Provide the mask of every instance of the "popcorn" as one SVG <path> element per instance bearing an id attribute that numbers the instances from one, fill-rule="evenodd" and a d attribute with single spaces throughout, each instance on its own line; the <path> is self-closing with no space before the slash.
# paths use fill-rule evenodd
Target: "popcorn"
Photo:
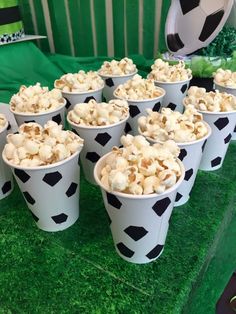
<path id="1" fill-rule="evenodd" d="M 184 61 L 179 61 L 179 63 L 174 65 L 170 65 L 169 63 L 164 61 L 160 59 L 156 59 L 154 63 L 151 67 L 152 70 L 148 76 L 149 79 L 154 79 L 155 81 L 166 82 L 174 82 L 187 80 L 191 79 L 192 75 L 192 71 L 190 69 L 186 69 Z"/>
<path id="2" fill-rule="evenodd" d="M 101 182 L 108 191 L 116 191 L 131 194 L 139 195 L 156 193 L 160 194 L 175 184 L 179 179 L 181 175 L 181 169 L 177 160 L 180 150 L 174 141 L 168 141 L 163 144 L 156 144 L 152 145 L 141 135 L 137 136 L 127 135 L 121 137 L 122 148 L 114 147 L 111 154 L 106 158 L 106 164 L 101 171 Z"/>
<path id="3" fill-rule="evenodd" d="M 101 77 L 94 71 L 90 71 L 86 73 L 82 70 L 81 70 L 77 73 L 73 73 L 75 74 L 69 73 L 64 75 L 59 79 L 54 81 L 54 87 L 58 89 L 62 90 L 62 92 L 72 92 L 76 93 L 92 91 L 98 90 L 104 87 L 104 83 Z"/>
<path id="4" fill-rule="evenodd" d="M 207 93 L 205 88 L 199 88 L 195 86 L 193 86 L 188 90 L 187 97 L 185 97 L 184 102 L 185 106 L 190 105 L 188 104 L 194 105 L 196 109 L 201 111 L 220 112 L 232 111 L 236 110 L 236 97 L 230 94 L 226 93 L 221 93 L 218 91 L 213 92 L 213 91 L 208 92 Z"/>
<path id="5" fill-rule="evenodd" d="M 176 142 L 188 142 L 197 140 L 205 136 L 208 132 L 207 126 L 203 123 L 203 119 L 202 114 L 197 112 L 197 111 L 193 106 L 189 105 L 183 114 L 177 111 L 173 111 L 169 108 L 162 108 L 161 113 L 155 112 L 150 109 L 147 109 L 147 116 L 141 116 L 138 120 L 139 129 L 142 135 L 149 138 L 163 142 L 169 140 L 173 140 Z"/>
<path id="6" fill-rule="evenodd" d="M 0 131 L 5 127 L 7 123 L 8 123 L 6 118 L 5 115 L 4 115 L 0 113 Z"/>
<path id="7" fill-rule="evenodd" d="M 129 109 L 127 101 L 117 99 L 111 100 L 107 103 L 103 102 L 99 103 L 92 99 L 88 103 L 84 103 L 76 104 L 73 110 L 68 113 L 68 120 L 74 123 L 79 125 L 92 126 L 99 126 L 108 125 L 116 123 L 125 119 L 129 116 Z"/>
<path id="8" fill-rule="evenodd" d="M 133 61 L 127 57 L 120 60 L 121 61 L 112 60 L 111 62 L 105 61 L 101 67 L 100 71 L 99 69 L 99 74 L 103 75 L 116 76 L 123 76 L 129 74 L 131 74 L 137 72 L 137 69 L 135 64 L 133 64 Z"/>
<path id="9" fill-rule="evenodd" d="M 81 151 L 83 147 L 83 140 L 77 135 L 70 131 L 62 130 L 62 126 L 53 121 L 48 121 L 44 126 L 44 128 L 40 125 L 36 123 L 30 123 L 22 124 L 19 128 L 19 133 L 7 135 L 7 143 L 4 148 L 3 153 L 5 157 L 11 164 L 26 167 L 44 166 L 58 162 L 67 158 L 74 154 L 77 151 Z"/>
<path id="10" fill-rule="evenodd" d="M 164 95 L 164 90 L 160 88 L 155 86 L 154 81 L 150 79 L 142 79 L 141 75 L 136 74 L 133 78 L 129 80 L 125 83 L 123 85 L 119 85 L 116 89 L 114 93 L 116 97 L 128 100 L 143 100 L 156 98 L 161 96 Z"/>
<path id="11" fill-rule="evenodd" d="M 219 85 L 226 87 L 232 88 L 236 88 L 236 72 L 232 72 L 231 70 L 224 70 L 220 68 L 214 74 L 213 72 L 214 78 L 214 82 Z"/>
<path id="12" fill-rule="evenodd" d="M 41 87 L 40 82 L 35 85 L 27 87 L 23 85 L 20 88 L 18 93 L 13 95 L 10 101 L 10 107 L 13 112 L 20 113 L 24 113 L 29 114 L 34 113 L 34 114 L 47 112 L 52 111 L 57 108 L 63 105 L 65 101 L 60 91 L 56 89 L 49 91 L 48 87 Z"/>

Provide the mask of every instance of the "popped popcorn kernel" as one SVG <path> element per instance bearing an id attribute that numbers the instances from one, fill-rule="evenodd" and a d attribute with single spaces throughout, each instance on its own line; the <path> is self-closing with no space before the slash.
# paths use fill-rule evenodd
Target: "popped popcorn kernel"
<path id="1" fill-rule="evenodd" d="M 105 61 L 98 72 L 102 75 L 117 76 L 123 76 L 129 74 L 131 74 L 137 72 L 137 70 L 136 66 L 133 62 L 132 59 L 125 57 L 119 61 L 113 60 L 109 62 L 110 61 Z"/>

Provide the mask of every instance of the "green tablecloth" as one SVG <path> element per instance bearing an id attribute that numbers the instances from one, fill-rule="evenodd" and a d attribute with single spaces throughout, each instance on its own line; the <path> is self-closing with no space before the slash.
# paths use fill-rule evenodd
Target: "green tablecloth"
<path id="1" fill-rule="evenodd" d="M 0 202 L 0 313 L 141 313 L 177 314 L 181 312 L 189 300 L 189 295 L 200 279 L 205 268 L 212 256 L 218 240 L 228 224 L 235 209 L 236 170 L 234 166 L 236 162 L 236 144 L 231 144 L 223 168 L 211 173 L 199 172 L 189 201 L 186 205 L 174 210 L 163 255 L 155 262 L 145 265 L 133 265 L 122 260 L 115 252 L 99 188 L 90 185 L 81 176 L 80 218 L 72 227 L 62 232 L 54 233 L 47 233 L 37 229 L 17 186 L 11 195 Z M 17 91 L 21 84 L 32 84 L 39 81 L 44 85 L 52 87 L 53 81 L 63 73 L 80 69 L 96 69 L 104 59 L 82 59 L 63 56 L 45 56 L 31 43 L 17 43 L 19 44 L 0 47 L 0 102 L 8 102 L 12 93 Z M 150 63 L 139 56 L 136 56 L 142 70 L 148 69 Z M 212 310 L 218 296 L 216 294 L 211 299 Z"/>

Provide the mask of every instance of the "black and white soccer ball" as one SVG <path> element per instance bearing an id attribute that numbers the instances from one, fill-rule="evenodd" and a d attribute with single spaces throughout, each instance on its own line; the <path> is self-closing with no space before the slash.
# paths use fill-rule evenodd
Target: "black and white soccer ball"
<path id="1" fill-rule="evenodd" d="M 218 35 L 225 23 L 233 6 L 234 0 L 216 0 L 212 1 L 208 0 L 172 0 L 172 3 L 168 13 L 165 32 L 167 47 L 172 53 L 182 55 L 189 54 L 201 48 L 206 46 Z"/>

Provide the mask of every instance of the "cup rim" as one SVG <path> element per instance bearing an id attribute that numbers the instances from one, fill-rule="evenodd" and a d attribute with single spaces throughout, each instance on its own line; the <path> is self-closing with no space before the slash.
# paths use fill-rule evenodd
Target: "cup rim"
<path id="1" fill-rule="evenodd" d="M 232 90 L 230 89 L 235 90 L 236 90 L 236 86 L 234 87 L 226 86 L 218 83 L 214 80 L 213 79 L 213 83 L 217 86 L 228 89 Z M 235 96 L 234 94 L 233 96 Z"/>
<path id="2" fill-rule="evenodd" d="M 196 108 L 197 111 L 203 114 L 216 115 L 223 115 L 228 114 L 226 115 L 234 114 L 236 113 L 236 109 L 232 111 L 223 111 L 213 112 L 205 110 L 206 111 L 200 110 Z M 186 106 L 185 101 L 187 97 L 184 97 L 184 98 L 182 103 L 185 108 L 186 108 Z M 194 104 L 193 106 L 195 107 Z"/>
<path id="3" fill-rule="evenodd" d="M 103 90 L 103 89 L 105 85 L 103 81 L 103 86 L 98 89 L 94 90 L 85 91 L 81 92 L 65 92 L 58 88 L 57 89 L 59 89 L 62 93 L 63 96 L 74 95 L 85 95 L 91 93 L 93 93 Z M 53 86 L 56 88 L 55 85 Z"/>
<path id="4" fill-rule="evenodd" d="M 37 171 L 49 169 L 54 168 L 60 166 L 74 158 L 81 153 L 79 152 L 81 151 L 77 151 L 69 157 L 58 162 L 52 164 L 41 166 L 28 167 L 24 167 L 19 165 L 15 165 L 9 162 L 4 155 L 2 151 L 2 158 L 5 163 L 11 168 L 27 171 Z M 83 147 L 82 148 L 83 150 Z"/>
<path id="5" fill-rule="evenodd" d="M 116 99 L 125 100 L 129 103 L 129 102 L 132 103 L 142 103 L 147 102 L 158 101 L 160 99 L 164 98 L 166 94 L 166 91 L 162 88 L 158 86 L 155 86 L 157 90 L 158 88 L 162 93 L 163 94 L 159 96 L 154 98 L 145 99 L 139 100 L 141 99 L 137 100 L 131 99 L 126 99 L 115 95 L 115 92 L 117 88 L 114 90 L 113 95 Z"/>
<path id="6" fill-rule="evenodd" d="M 16 115 L 24 117 L 39 117 L 44 116 L 50 113 L 53 113 L 59 111 L 64 107 L 66 106 L 66 102 L 67 102 L 65 98 L 63 96 L 63 104 L 53 110 L 51 110 L 43 112 L 35 113 L 28 113 L 22 112 L 24 113 L 18 112 L 16 112 L 11 109 L 11 106 L 9 106 L 9 108 L 10 112 L 14 115 Z"/>
<path id="7" fill-rule="evenodd" d="M 69 113 L 68 113 L 66 117 L 67 122 L 72 126 L 75 127 L 83 129 L 99 130 L 111 128 L 119 125 L 125 122 L 129 119 L 130 115 L 129 112 L 126 118 L 116 123 L 110 124 L 111 125 L 97 126 L 90 126 L 77 124 L 71 121 L 68 117 Z"/>
<path id="8" fill-rule="evenodd" d="M 111 191 L 109 190 L 103 185 L 98 177 L 97 172 L 98 167 L 102 161 L 108 157 L 112 152 L 109 152 L 101 157 L 95 165 L 94 170 L 94 178 L 99 187 L 103 189 L 105 191 L 116 196 L 129 199 L 148 199 L 165 196 L 165 195 L 169 194 L 175 190 L 177 191 L 178 188 L 182 182 L 184 178 L 185 174 L 185 168 L 182 162 L 178 157 L 177 161 L 180 166 L 181 170 L 181 175 L 177 182 L 170 188 L 167 189 L 167 190 L 160 194 L 154 193 L 150 194 L 138 195 L 124 193 L 116 191 Z"/>
<path id="9" fill-rule="evenodd" d="M 191 77 L 185 80 L 177 81 L 170 82 L 166 82 L 160 81 L 153 79 L 154 81 L 154 83 L 169 85 L 180 84 L 187 82 L 188 82 L 193 78 L 192 74 Z M 147 77 L 148 79 L 149 74 Z"/>
<path id="10" fill-rule="evenodd" d="M 178 142 L 174 140 L 173 141 L 179 146 L 190 146 L 204 141 L 211 136 L 212 132 L 212 130 L 210 126 L 207 122 L 203 121 L 202 122 L 204 123 L 208 130 L 207 134 L 203 137 L 194 141 L 186 142 Z M 147 136 L 145 136 L 140 132 L 140 128 L 138 127 L 139 134 L 143 136 L 148 140 L 153 143 L 161 143 L 161 144 L 165 143 L 165 142 L 153 139 Z M 168 140 L 170 140 L 169 138 Z"/>
<path id="11" fill-rule="evenodd" d="M 120 78 L 132 76 L 138 73 L 138 69 L 136 69 L 136 71 L 129 74 L 119 75 L 105 75 L 100 73 L 100 70 L 102 69 L 100 69 L 97 71 L 100 76 L 106 78 Z"/>

